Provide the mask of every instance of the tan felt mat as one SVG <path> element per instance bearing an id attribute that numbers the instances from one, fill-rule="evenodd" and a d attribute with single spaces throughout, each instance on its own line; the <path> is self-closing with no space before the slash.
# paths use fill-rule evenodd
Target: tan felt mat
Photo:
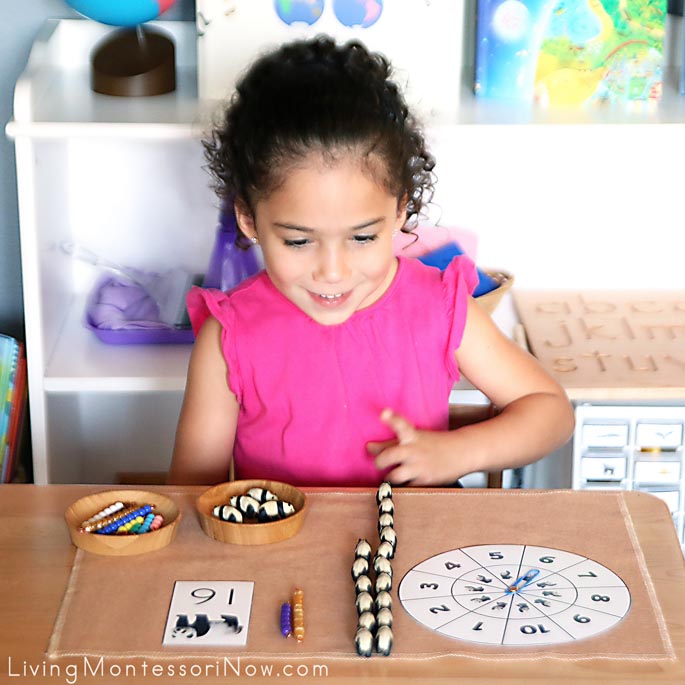
<path id="1" fill-rule="evenodd" d="M 661 660 L 675 657 L 622 493 L 503 491 L 418 492 L 404 489 L 394 493 L 398 551 L 393 563 L 394 636 L 393 660 L 424 659 L 451 656 L 496 659 L 610 659 Z M 355 592 L 350 573 L 357 538 L 365 537 L 376 546 L 377 509 L 373 492 L 310 493 L 308 515 L 300 533 L 290 540 L 266 546 L 237 546 L 214 541 L 203 534 L 194 511 L 194 497 L 172 494 L 184 513 L 175 542 L 163 550 L 133 557 L 103 557 L 78 551 L 64 599 L 48 649 L 48 656 L 154 657 L 162 660 L 191 657 L 310 658 L 357 659 L 353 641 L 356 628 Z M 550 547 L 589 557 L 617 573 L 631 591 L 631 610 L 615 627 L 594 637 L 553 646 L 525 647 L 484 646 L 440 635 L 415 621 L 403 609 L 395 593 L 404 574 L 423 560 L 451 549 L 482 544 L 521 544 Z M 252 580 L 255 584 L 247 648 L 163 647 L 162 639 L 175 580 Z M 299 586 L 305 591 L 306 637 L 303 643 L 281 637 L 279 630 L 279 606 Z"/>

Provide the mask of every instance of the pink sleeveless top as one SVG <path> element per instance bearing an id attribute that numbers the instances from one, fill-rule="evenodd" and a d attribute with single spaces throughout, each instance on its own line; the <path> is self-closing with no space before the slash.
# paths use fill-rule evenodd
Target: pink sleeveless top
<path id="1" fill-rule="evenodd" d="M 386 472 L 378 470 L 365 444 L 396 437 L 378 416 L 387 406 L 420 429 L 446 430 L 448 425 L 448 397 L 459 375 L 454 353 L 460 344 L 465 324 L 467 299 L 477 284 L 476 268 L 466 256 L 455 258 L 443 273 L 414 259 L 400 257 L 396 276 L 386 292 L 369 307 L 356 312 L 342 324 L 327 326 L 317 323 L 280 293 L 263 270 L 227 293 L 217 290 L 194 288 L 188 295 L 188 309 L 196 334 L 208 316 L 214 316 L 222 326 L 221 342 L 229 371 L 229 386 L 240 406 L 234 452 L 236 478 L 268 478 L 299 485 L 375 486 L 382 481 Z"/>

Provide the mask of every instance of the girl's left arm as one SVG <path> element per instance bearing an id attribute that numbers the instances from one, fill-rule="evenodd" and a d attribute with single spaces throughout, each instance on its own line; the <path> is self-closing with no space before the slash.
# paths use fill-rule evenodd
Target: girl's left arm
<path id="1" fill-rule="evenodd" d="M 530 354 L 504 335 L 473 299 L 469 298 L 466 326 L 461 344 L 455 354 L 461 373 L 498 408 L 497 416 L 482 422 L 446 432 L 417 430 L 402 417 L 387 409 L 381 418 L 395 430 L 397 440 L 394 445 L 370 445 L 369 449 L 377 454 L 376 465 L 381 469 L 394 466 L 388 477 L 392 482 L 416 485 L 439 485 L 452 483 L 467 473 L 519 467 L 539 459 L 565 443 L 572 434 L 574 422 L 573 409 L 563 389 Z"/>

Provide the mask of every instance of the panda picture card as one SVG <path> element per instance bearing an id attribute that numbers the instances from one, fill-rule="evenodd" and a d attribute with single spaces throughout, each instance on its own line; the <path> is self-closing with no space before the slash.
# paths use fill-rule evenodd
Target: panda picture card
<path id="1" fill-rule="evenodd" d="M 248 581 L 175 581 L 163 639 L 163 645 L 172 646 L 246 646 L 249 623 L 254 586 L 254 582 Z"/>

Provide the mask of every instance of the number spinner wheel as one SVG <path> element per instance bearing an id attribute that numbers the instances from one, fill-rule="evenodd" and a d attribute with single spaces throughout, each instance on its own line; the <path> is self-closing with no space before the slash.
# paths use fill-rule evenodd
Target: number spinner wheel
<path id="1" fill-rule="evenodd" d="M 472 546 L 445 552 L 425 560 L 408 571 L 400 583 L 398 595 L 404 609 L 418 622 L 448 637 L 489 645 L 552 645 L 591 637 L 616 625 L 629 612 L 631 599 L 628 587 L 613 571 L 587 557 L 557 549 L 536 546 L 504 544 Z"/>

